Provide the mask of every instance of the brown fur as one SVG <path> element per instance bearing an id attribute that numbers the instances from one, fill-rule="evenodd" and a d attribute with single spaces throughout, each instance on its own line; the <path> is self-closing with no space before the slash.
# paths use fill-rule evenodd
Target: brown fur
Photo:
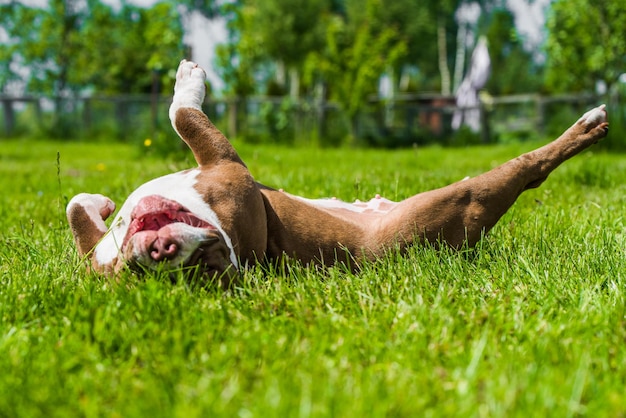
<path id="1" fill-rule="evenodd" d="M 592 117 L 583 117 L 554 141 L 538 149 L 519 156 L 484 174 L 438 189 L 418 194 L 398 203 L 386 213 L 355 212 L 344 209 L 317 206 L 283 192 L 262 185 L 256 182 L 239 156 L 225 137 L 200 110 L 187 107 L 176 110 L 175 128 L 192 151 L 200 167 L 195 188 L 216 214 L 225 233 L 232 242 L 236 256 L 244 266 L 260 261 L 278 260 L 285 256 L 293 257 L 303 262 L 330 265 L 340 261 L 353 267 L 364 259 L 375 259 L 391 248 L 404 249 L 410 245 L 428 242 L 438 245 L 444 243 L 454 248 L 475 245 L 496 223 L 523 191 L 539 186 L 555 168 L 565 161 L 606 136 L 608 128 L 603 108 L 595 109 Z M 110 215 L 111 205 L 104 206 L 100 213 L 102 221 L 91 219 L 81 203 L 68 207 L 68 218 L 80 255 L 87 256 L 106 231 L 103 220 Z M 222 273 L 225 281 L 233 280 L 234 272 L 225 241 L 221 239 L 207 245 L 205 259 L 212 272 Z M 95 268 L 106 273 L 119 270 L 124 264 L 123 256 L 113 260 L 114 266 L 100 266 L 92 259 Z"/>
<path id="2" fill-rule="evenodd" d="M 338 261 L 346 262 L 349 255 L 355 259 L 379 257 L 385 250 L 398 246 L 404 248 L 409 245 L 426 241 L 433 243 L 444 242 L 457 249 L 463 245 L 474 246 L 483 234 L 490 230 L 524 190 L 539 186 L 554 169 L 566 160 L 606 136 L 608 123 L 587 126 L 580 120 L 552 143 L 516 158 L 482 175 L 435 190 L 421 193 L 403 201 L 388 213 L 378 215 L 315 207 L 282 192 L 255 183 L 231 145 L 201 111 L 185 108 L 178 110 L 176 127 L 191 148 L 204 171 L 198 187 L 224 223 L 224 229 L 232 238 L 238 255 L 244 260 L 252 263 L 261 258 L 275 259 L 287 255 L 308 263 L 332 264 Z"/>

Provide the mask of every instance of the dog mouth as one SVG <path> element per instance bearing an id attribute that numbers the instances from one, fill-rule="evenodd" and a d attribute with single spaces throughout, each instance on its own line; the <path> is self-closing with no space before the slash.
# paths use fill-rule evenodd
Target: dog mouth
<path id="1" fill-rule="evenodd" d="M 131 221 L 122 245 L 122 251 L 134 235 L 143 231 L 157 231 L 168 225 L 176 223 L 183 223 L 192 227 L 210 229 L 217 229 L 213 225 L 195 215 L 186 208 L 177 202 L 158 195 L 153 195 L 142 198 L 136 205 L 131 214 Z"/>
<path id="2" fill-rule="evenodd" d="M 225 243 L 222 235 L 215 226 L 194 214 L 178 202 L 156 195 L 141 198 L 131 213 L 130 222 L 122 247 L 122 251 L 131 270 L 142 272 L 163 268 L 172 272 L 181 272 L 186 276 L 202 277 L 204 281 L 216 281 L 226 288 L 239 276 L 236 267 L 230 260 L 229 248 Z"/>

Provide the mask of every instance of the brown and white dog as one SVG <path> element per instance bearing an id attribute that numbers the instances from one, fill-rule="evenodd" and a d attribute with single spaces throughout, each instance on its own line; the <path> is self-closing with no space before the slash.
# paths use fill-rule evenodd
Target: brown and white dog
<path id="1" fill-rule="evenodd" d="M 378 197 L 366 203 L 347 203 L 332 199 L 310 200 L 264 186 L 256 182 L 230 143 L 201 110 L 205 92 L 205 72 L 196 64 L 183 60 L 177 71 L 174 97 L 169 113 L 173 127 L 192 150 L 199 167 L 161 177 L 142 185 L 129 196 L 108 229 L 104 222 L 115 210 L 114 202 L 99 194 L 77 194 L 67 206 L 67 216 L 80 255 L 89 261 L 94 270 L 107 274 L 115 274 L 126 265 L 142 269 L 166 268 L 170 271 L 192 266 L 209 278 L 219 278 L 225 286 L 238 276 L 240 268 L 262 261 L 273 261 L 288 256 L 306 263 L 326 265 L 342 262 L 352 265 L 382 256 L 387 250 L 425 242 L 446 243 L 452 247 L 473 246 L 501 217 L 523 191 L 539 186 L 557 166 L 606 136 L 608 131 L 604 105 L 589 111 L 552 143 L 518 157 L 486 173 L 439 189 L 421 193 L 400 202 L 394 202 Z"/>

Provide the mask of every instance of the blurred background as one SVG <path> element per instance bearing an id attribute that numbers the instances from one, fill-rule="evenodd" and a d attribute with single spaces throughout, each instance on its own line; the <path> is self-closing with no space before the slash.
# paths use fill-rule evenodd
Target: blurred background
<path id="1" fill-rule="evenodd" d="M 195 60 L 208 70 L 208 93 L 204 110 L 228 136 L 250 142 L 294 145 L 402 147 L 428 144 L 459 145 L 512 142 L 554 136 L 572 123 L 585 109 L 603 102 L 609 106 L 612 134 L 604 147 L 626 149 L 626 0 L 230 0 L 139 1 L 101 0 L 0 1 L 0 139 L 19 137 L 135 141 L 167 154 L 177 145 L 167 117 L 176 68 L 182 57 Z"/>

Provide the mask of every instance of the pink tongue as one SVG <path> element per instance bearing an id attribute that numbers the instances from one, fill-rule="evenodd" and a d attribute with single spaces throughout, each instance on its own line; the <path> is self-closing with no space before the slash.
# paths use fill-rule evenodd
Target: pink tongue
<path id="1" fill-rule="evenodd" d="M 168 213 L 174 215 L 179 211 L 183 210 L 182 206 L 176 202 L 157 195 L 153 195 L 142 198 L 133 209 L 131 216 L 133 219 L 137 219 L 152 213 Z"/>
<path id="2" fill-rule="evenodd" d="M 216 229 L 215 227 L 191 214 L 179 203 L 157 195 L 152 195 L 142 198 L 136 205 L 131 214 L 131 221 L 122 246 L 123 249 L 133 235 L 140 231 L 156 231 L 165 226 L 177 222 L 183 222 L 188 225 L 196 227 Z"/>
<path id="3" fill-rule="evenodd" d="M 166 213 L 161 212 L 157 213 L 151 214 L 143 218 L 143 230 L 157 230 L 166 225 L 172 223 L 176 216 L 176 212 Z"/>
<path id="4" fill-rule="evenodd" d="M 154 195 L 142 198 L 136 205 L 131 214 L 132 220 L 125 237 L 122 247 L 124 247 L 130 238 L 139 231 L 148 230 L 158 230 L 164 226 L 175 222 L 178 212 L 184 209 L 180 204 L 160 196 Z"/>

